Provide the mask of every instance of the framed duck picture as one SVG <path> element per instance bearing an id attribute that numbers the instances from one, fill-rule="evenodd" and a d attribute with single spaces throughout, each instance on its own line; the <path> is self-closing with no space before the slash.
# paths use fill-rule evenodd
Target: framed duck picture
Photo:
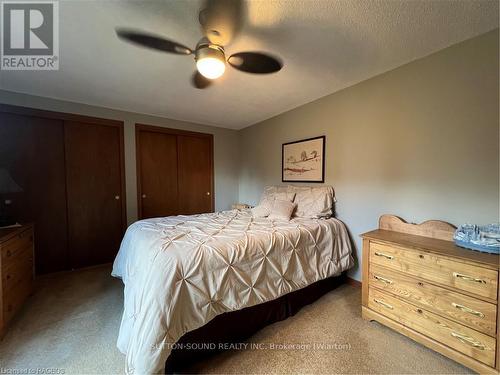
<path id="1" fill-rule="evenodd" d="M 314 182 L 323 183 L 325 171 L 325 136 L 318 136 L 320 137 L 311 138 L 282 144 L 282 182 Z"/>

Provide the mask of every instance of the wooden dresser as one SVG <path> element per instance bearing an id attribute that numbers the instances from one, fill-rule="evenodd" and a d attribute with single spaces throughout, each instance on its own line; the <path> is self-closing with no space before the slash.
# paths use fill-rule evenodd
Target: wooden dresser
<path id="1" fill-rule="evenodd" d="M 419 225 L 406 223 L 400 218 L 390 215 L 384 215 L 380 218 L 379 229 L 363 234 L 363 273 L 362 314 L 364 319 L 377 321 L 438 352 L 480 373 L 498 373 L 500 366 L 499 350 L 497 344 L 500 340 L 498 326 L 500 322 L 498 305 L 499 281 L 499 256 L 463 249 L 455 245 L 452 240 L 455 227 L 442 221 L 428 221 Z"/>
<path id="2" fill-rule="evenodd" d="M 34 270 L 33 256 L 34 252 L 33 243 L 33 226 L 29 224 L 17 228 L 7 229 L 0 229 L 0 339 L 5 332 L 8 323 L 14 316 L 28 296 L 32 293 L 33 288 Z"/>

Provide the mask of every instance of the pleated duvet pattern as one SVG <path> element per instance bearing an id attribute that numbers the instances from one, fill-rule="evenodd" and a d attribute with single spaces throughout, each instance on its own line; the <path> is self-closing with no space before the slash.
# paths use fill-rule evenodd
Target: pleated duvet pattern
<path id="1" fill-rule="evenodd" d="M 208 214 L 150 219 L 137 222 L 129 227 L 113 266 L 112 276 L 121 277 L 124 283 L 124 311 L 117 346 L 126 356 L 126 373 L 145 374 L 163 372 L 165 362 L 174 343 L 185 333 L 200 327 L 221 313 L 241 309 L 271 300 L 325 278 L 337 275 L 353 266 L 350 241 L 344 224 L 336 219 L 312 219 L 296 218 L 289 221 L 270 220 L 266 218 L 253 218 L 249 210 L 243 211 L 232 210 Z"/>

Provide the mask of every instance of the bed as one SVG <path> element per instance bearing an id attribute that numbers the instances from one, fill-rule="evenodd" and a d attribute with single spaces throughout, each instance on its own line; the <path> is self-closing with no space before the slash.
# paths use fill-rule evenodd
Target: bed
<path id="1" fill-rule="evenodd" d="M 187 333 L 199 329 L 221 314 L 243 310 L 277 300 L 318 282 L 341 274 L 353 265 L 350 240 L 344 224 L 335 218 L 314 218 L 294 217 L 290 221 L 255 217 L 250 210 L 233 210 L 214 213 L 188 216 L 177 216 L 144 220 L 134 223 L 127 231 L 113 266 L 112 275 L 124 281 L 124 310 L 117 345 L 120 351 L 126 355 L 126 373 L 160 373 L 164 371 L 166 360 L 177 342 Z"/>

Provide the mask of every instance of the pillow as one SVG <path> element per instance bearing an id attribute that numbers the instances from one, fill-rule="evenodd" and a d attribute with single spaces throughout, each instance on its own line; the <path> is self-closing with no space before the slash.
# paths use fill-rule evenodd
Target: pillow
<path id="1" fill-rule="evenodd" d="M 271 212 L 273 207 L 276 200 L 279 200 L 291 202 L 295 199 L 295 192 L 279 191 L 273 190 L 271 191 L 266 188 L 263 194 L 260 202 L 257 206 L 252 209 L 252 213 L 253 217 L 267 217 Z"/>
<path id="2" fill-rule="evenodd" d="M 269 186 L 265 187 L 264 191 L 261 198 L 261 202 L 266 199 L 269 200 L 274 201 L 275 199 L 279 199 L 293 201 L 295 196 L 295 191 L 291 190 L 292 186 L 288 186 Z"/>
<path id="3" fill-rule="evenodd" d="M 320 187 L 296 187 L 296 193 L 294 202 L 298 205 L 295 214 L 297 217 L 312 218 L 329 218 L 332 214 L 333 204 L 335 201 L 332 186 L 324 186 Z"/>
<path id="4" fill-rule="evenodd" d="M 271 197 L 275 199 L 273 200 L 281 200 L 286 201 L 293 202 L 296 195 L 296 193 L 294 192 L 277 192 L 271 195 Z"/>
<path id="5" fill-rule="evenodd" d="M 260 202 L 256 207 L 252 208 L 252 216 L 255 217 L 267 217 L 270 213 L 272 209 L 274 202 L 274 197 L 270 195 L 266 196 L 264 194 Z"/>
<path id="6" fill-rule="evenodd" d="M 275 199 L 274 203 L 268 218 L 274 220 L 274 219 L 283 220 L 289 221 L 297 205 L 294 203 L 287 200 L 283 200 Z"/>
<path id="7" fill-rule="evenodd" d="M 265 205 L 259 204 L 259 205 L 251 209 L 252 215 L 253 217 L 260 218 L 267 217 L 271 212 L 271 208 L 269 205 Z"/>

